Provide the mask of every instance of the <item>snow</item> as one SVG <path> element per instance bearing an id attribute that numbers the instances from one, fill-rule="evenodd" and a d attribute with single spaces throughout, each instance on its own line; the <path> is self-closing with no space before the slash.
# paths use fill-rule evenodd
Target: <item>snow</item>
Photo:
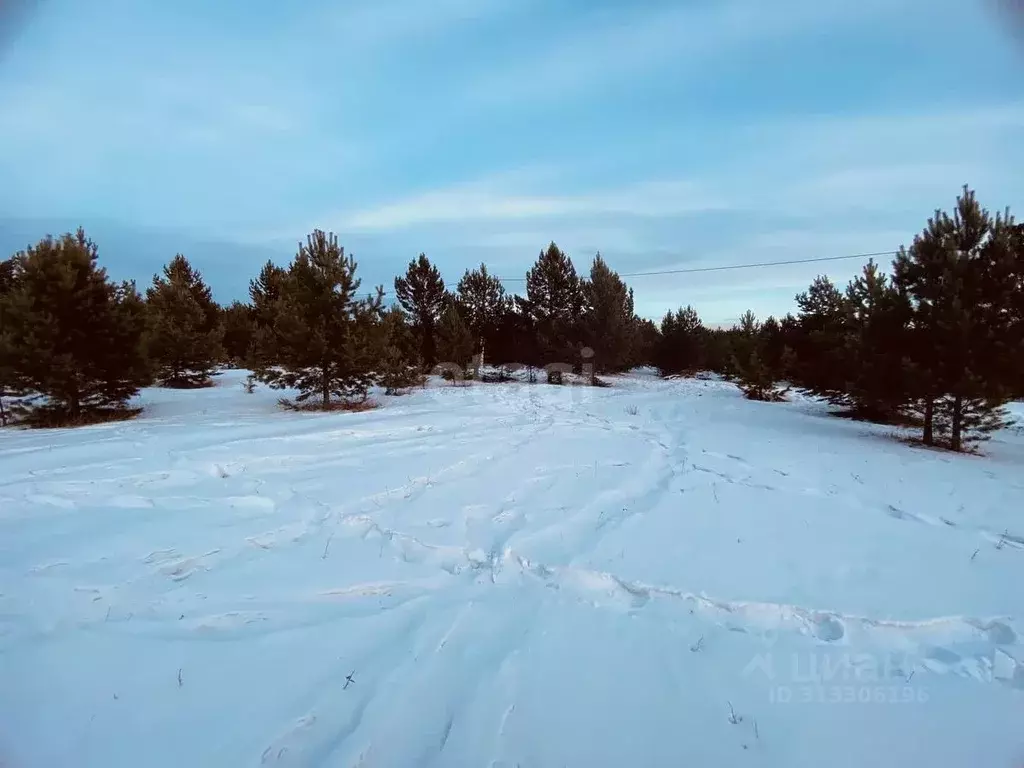
<path id="1" fill-rule="evenodd" d="M 146 390 L 139 420 L 80 429 L 0 432 L 0 764 L 10 766 L 680 766 L 1014 766 L 1024 762 L 1024 439 L 1019 427 L 1000 432 L 978 457 L 913 448 L 890 438 L 890 429 L 833 418 L 812 399 L 771 405 L 745 401 L 730 384 L 710 378 L 661 381 L 648 372 L 614 378 L 612 388 L 510 384 L 455 387 L 438 382 L 365 413 L 282 413 L 271 390 L 243 393 L 244 372 L 226 372 L 209 391 Z"/>

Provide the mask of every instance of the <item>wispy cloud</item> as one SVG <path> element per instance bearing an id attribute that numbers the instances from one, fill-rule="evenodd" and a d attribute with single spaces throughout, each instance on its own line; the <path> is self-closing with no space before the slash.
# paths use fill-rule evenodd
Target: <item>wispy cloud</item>
<path id="1" fill-rule="evenodd" d="M 425 224 L 482 221 L 500 221 L 565 217 L 592 217 L 608 215 L 641 216 L 679 216 L 713 210 L 721 206 L 696 185 L 686 181 L 656 181 L 627 185 L 605 192 L 557 195 L 508 193 L 496 188 L 493 182 L 483 181 L 436 190 L 373 208 L 355 211 L 339 217 L 338 226 L 345 231 L 390 230 Z"/>
<path id="2" fill-rule="evenodd" d="M 713 169 L 682 179 L 659 179 L 612 185 L 599 192 L 566 192 L 568 178 L 550 172 L 541 183 L 531 183 L 529 174 L 495 176 L 479 181 L 442 187 L 377 205 L 321 218 L 342 231 L 381 232 L 427 225 L 566 220 L 600 225 L 610 219 L 691 217 L 696 214 L 731 211 L 811 218 L 856 213 L 866 215 L 940 205 L 964 183 L 993 186 L 993 194 L 1013 193 L 1016 176 L 992 161 L 1006 154 L 1006 139 L 1024 139 L 1024 107 L 1010 105 L 958 111 L 855 116 L 845 120 L 798 117 L 737 129 Z M 952 147 L 959 149 L 948 161 Z M 897 153 L 903 161 L 891 162 Z"/>

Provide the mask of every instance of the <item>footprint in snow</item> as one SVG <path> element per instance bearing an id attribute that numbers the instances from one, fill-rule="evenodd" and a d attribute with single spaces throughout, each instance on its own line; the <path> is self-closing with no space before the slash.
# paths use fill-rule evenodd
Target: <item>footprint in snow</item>
<path id="1" fill-rule="evenodd" d="M 810 617 L 813 624 L 813 632 L 816 637 L 822 641 L 830 643 L 840 641 L 845 635 L 845 629 L 843 623 L 835 616 L 828 614 L 820 614 Z"/>

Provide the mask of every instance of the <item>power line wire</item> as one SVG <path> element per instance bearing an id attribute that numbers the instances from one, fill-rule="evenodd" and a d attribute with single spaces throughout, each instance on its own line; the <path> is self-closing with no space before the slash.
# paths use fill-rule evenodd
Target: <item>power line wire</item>
<path id="1" fill-rule="evenodd" d="M 855 259 L 865 259 L 877 257 L 896 255 L 900 251 L 882 251 L 884 252 L 863 253 L 826 257 L 818 257 L 806 259 L 798 259 L 769 262 L 763 262 L 705 267 L 686 268 L 628 273 L 618 273 L 621 278 L 697 273 L 789 265 L 826 262 Z M 515 277 L 513 278 L 497 278 L 502 282 L 524 282 L 527 277 Z"/>
<path id="2" fill-rule="evenodd" d="M 704 267 L 685 268 L 628 273 L 618 273 L 621 278 L 656 276 L 700 273 L 757 268 L 815 263 L 831 262 L 856 259 L 869 259 L 877 257 L 894 256 L 898 254 L 898 250 L 876 252 L 860 253 L 835 256 L 785 260 L 770 262 L 760 262 Z M 494 278 L 500 282 L 525 282 L 527 277 L 520 277 Z M 393 291 L 384 291 L 385 296 L 391 295 Z M 446 282 L 445 287 L 451 289 L 451 285 Z"/>

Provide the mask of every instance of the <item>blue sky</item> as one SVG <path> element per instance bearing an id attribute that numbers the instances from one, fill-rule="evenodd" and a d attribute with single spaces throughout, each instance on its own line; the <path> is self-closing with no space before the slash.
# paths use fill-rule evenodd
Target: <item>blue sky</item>
<path id="1" fill-rule="evenodd" d="M 248 280 L 268 258 L 286 264 L 299 240 L 314 227 L 333 230 L 358 260 L 365 285 L 390 282 L 418 252 L 427 252 L 453 284 L 466 268 L 484 262 L 498 275 L 520 278 L 548 241 L 559 242 L 583 272 L 598 249 L 622 273 L 891 250 L 910 240 L 936 207 L 950 207 L 962 183 L 971 183 L 984 205 L 1024 213 L 1024 41 L 989 0 L 384 0 L 218 3 L 205 0 L 36 0 L 33 9 L 0 36 L 0 250 L 10 253 L 47 233 L 85 224 L 111 274 L 145 282 L 178 250 L 204 272 L 220 300 L 243 297 Z M 639 313 L 652 317 L 691 302 L 709 322 L 728 322 L 749 307 L 759 314 L 784 313 L 819 270 L 844 282 L 859 266 L 858 262 L 632 279 Z"/>

